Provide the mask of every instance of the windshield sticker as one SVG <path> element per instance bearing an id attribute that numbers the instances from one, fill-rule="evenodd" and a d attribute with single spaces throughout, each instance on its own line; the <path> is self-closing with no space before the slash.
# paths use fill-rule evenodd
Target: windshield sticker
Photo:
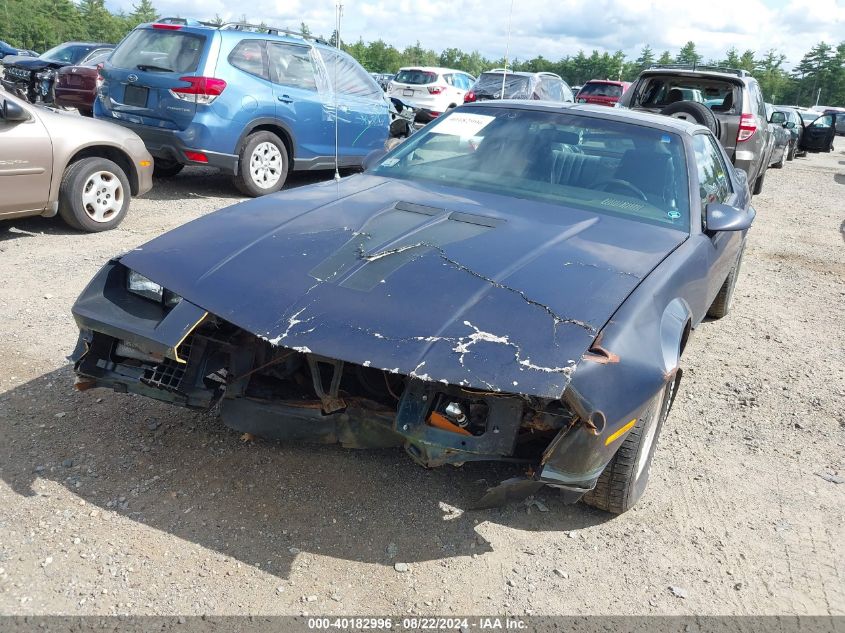
<path id="1" fill-rule="evenodd" d="M 671 139 L 670 135 L 666 134 L 663 134 L 661 137 L 661 142 L 664 143 L 671 143 Z"/>
<path id="2" fill-rule="evenodd" d="M 481 130 L 494 120 L 494 116 L 463 113 L 455 113 L 448 117 L 431 128 L 431 133 L 455 135 L 465 138 L 475 136 Z"/>
<path id="3" fill-rule="evenodd" d="M 398 163 L 400 159 L 396 158 L 389 158 L 383 161 L 382 160 L 381 166 L 386 167 L 392 167 Z"/>
<path id="4" fill-rule="evenodd" d="M 679 211 L 675 210 L 669 210 L 667 214 L 670 219 L 675 220 L 680 218 L 681 217 L 681 213 Z"/>

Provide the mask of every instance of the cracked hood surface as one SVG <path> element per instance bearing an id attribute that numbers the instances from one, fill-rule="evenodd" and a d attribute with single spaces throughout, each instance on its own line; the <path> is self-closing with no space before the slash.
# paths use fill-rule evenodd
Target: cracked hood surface
<path id="1" fill-rule="evenodd" d="M 303 187 L 230 207 L 178 228 L 123 256 L 121 262 L 206 310 L 278 345 L 430 380 L 550 398 L 560 397 L 579 359 L 620 304 L 649 272 L 688 236 L 673 229 L 546 203 L 359 174 L 344 180 Z"/>

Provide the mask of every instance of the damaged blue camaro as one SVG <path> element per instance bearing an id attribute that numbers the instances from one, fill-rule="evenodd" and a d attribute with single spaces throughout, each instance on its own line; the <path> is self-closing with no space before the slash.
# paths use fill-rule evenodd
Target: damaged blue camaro
<path id="1" fill-rule="evenodd" d="M 478 505 L 489 506 L 526 496 L 547 484 L 561 489 L 565 496 L 619 514 L 634 505 L 644 491 L 655 446 L 681 377 L 679 360 L 691 330 L 707 316 L 718 318 L 728 311 L 753 213 L 745 175 L 735 169 L 708 129 L 667 117 L 589 106 L 502 101 L 460 106 L 387 154 L 369 156 L 364 174 L 296 189 L 229 207 L 180 227 L 105 265 L 72 308 L 81 335 L 75 358 L 78 388 L 107 387 L 189 407 L 207 408 L 219 403 L 223 422 L 235 429 L 270 438 L 337 443 L 351 447 L 403 447 L 414 461 L 427 467 L 497 459 L 522 464 L 523 475 L 491 489 Z"/>

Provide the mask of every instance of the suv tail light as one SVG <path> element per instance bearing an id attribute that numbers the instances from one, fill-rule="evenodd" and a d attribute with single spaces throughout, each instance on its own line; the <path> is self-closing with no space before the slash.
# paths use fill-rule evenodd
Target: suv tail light
<path id="1" fill-rule="evenodd" d="M 749 140 L 753 136 L 757 129 L 753 114 L 747 113 L 741 115 L 737 138 L 737 143 Z"/>
<path id="2" fill-rule="evenodd" d="M 445 86 L 429 86 L 428 89 L 429 94 L 435 95 L 440 94 L 447 89 L 446 88 Z"/>
<path id="3" fill-rule="evenodd" d="M 227 85 L 224 80 L 210 77 L 184 76 L 178 80 L 191 84 L 189 86 L 169 89 L 170 94 L 180 100 L 193 102 L 205 105 L 211 104 L 223 91 Z"/>
<path id="4" fill-rule="evenodd" d="M 475 102 L 477 99 L 476 95 L 473 91 L 469 91 L 465 94 L 464 99 L 464 103 L 466 103 Z"/>

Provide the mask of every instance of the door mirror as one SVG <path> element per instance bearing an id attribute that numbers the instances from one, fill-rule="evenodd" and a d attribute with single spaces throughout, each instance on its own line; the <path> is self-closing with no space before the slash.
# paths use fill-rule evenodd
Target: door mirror
<path id="1" fill-rule="evenodd" d="M 795 123 L 792 121 L 788 121 L 784 123 L 784 127 L 788 129 L 794 129 L 795 127 Z"/>
<path id="2" fill-rule="evenodd" d="M 387 153 L 387 151 L 382 149 L 376 149 L 367 154 L 363 161 L 362 166 L 365 171 L 376 165 Z"/>
<path id="3" fill-rule="evenodd" d="M 26 110 L 16 103 L 8 99 L 5 99 L 0 110 L 0 117 L 6 121 L 11 122 L 19 122 L 28 120 L 29 116 Z"/>
<path id="4" fill-rule="evenodd" d="M 780 111 L 776 111 L 772 113 L 769 122 L 776 124 L 782 124 L 786 122 L 786 114 Z"/>
<path id="5" fill-rule="evenodd" d="M 719 203 L 709 203 L 706 207 L 705 211 L 706 217 L 706 227 L 708 232 L 731 231 L 740 231 L 748 229 L 751 225 L 756 214 L 752 208 L 745 210 Z"/>

